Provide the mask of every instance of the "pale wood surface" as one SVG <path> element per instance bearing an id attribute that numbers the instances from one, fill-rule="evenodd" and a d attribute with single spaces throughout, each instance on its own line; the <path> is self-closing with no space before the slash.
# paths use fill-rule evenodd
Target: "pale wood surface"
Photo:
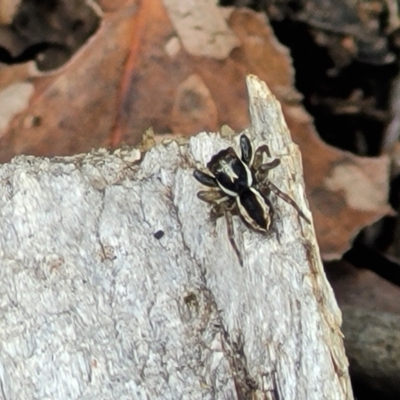
<path id="1" fill-rule="evenodd" d="M 0 200 L 0 273 L 1 335 L 0 386 L 3 399 L 260 399 L 291 400 L 352 399 L 347 367 L 340 330 L 341 316 L 322 268 L 312 226 L 301 220 L 291 206 L 273 196 L 272 201 L 277 209 L 276 231 L 266 237 L 250 230 L 234 216 L 235 236 L 244 258 L 244 268 L 240 266 L 227 238 L 225 220 L 209 221 L 209 206 L 195 196 L 203 188 L 192 176 L 194 167 L 205 164 L 218 149 L 237 144 L 237 136 L 201 133 L 182 144 L 173 141 L 153 146 L 138 163 L 138 151 L 126 149 L 111 155 L 102 150 L 91 154 L 50 160 L 23 156 L 0 168 L 1 191 Z M 247 133 L 256 145 L 266 140 L 275 156 L 281 157 L 282 164 L 271 172 L 271 180 L 295 200 L 310 217 L 305 198 L 299 150 L 291 141 L 278 104 L 264 84 L 254 77 L 248 77 L 252 126 Z M 166 234 L 159 241 L 152 235 L 160 229 Z"/>

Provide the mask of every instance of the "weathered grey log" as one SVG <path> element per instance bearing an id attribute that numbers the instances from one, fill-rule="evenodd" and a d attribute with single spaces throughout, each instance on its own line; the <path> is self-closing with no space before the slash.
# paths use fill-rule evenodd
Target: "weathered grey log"
<path id="1" fill-rule="evenodd" d="M 237 137 L 202 133 L 182 144 L 172 141 L 156 145 L 138 162 L 138 150 L 122 150 L 112 154 L 102 151 L 68 158 L 46 159 L 23 156 L 0 168 L 1 189 L 0 204 L 0 289 L 1 321 L 0 385 L 3 399 L 261 399 L 288 400 L 353 399 L 340 329 L 341 315 L 322 268 L 313 228 L 297 215 L 293 207 L 272 195 L 271 200 L 276 210 L 275 232 L 266 237 L 247 228 L 238 217 L 234 217 L 235 237 L 244 259 L 244 267 L 240 266 L 228 240 L 225 220 L 210 221 L 208 205 L 195 196 L 202 186 L 192 178 L 193 167 L 204 164 L 220 149 L 237 143 Z M 256 145 L 265 140 L 283 163 L 271 172 L 271 180 L 294 199 L 309 217 L 304 191 L 300 156 L 297 146 L 292 143 L 278 103 L 264 84 L 254 77 L 248 77 L 248 84 L 252 125 L 247 132 Z M 159 231 L 165 232 L 163 238 L 153 236 Z"/>

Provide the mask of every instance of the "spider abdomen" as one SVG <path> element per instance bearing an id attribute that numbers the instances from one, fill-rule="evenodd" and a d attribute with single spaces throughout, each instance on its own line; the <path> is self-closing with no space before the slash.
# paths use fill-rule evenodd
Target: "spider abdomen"
<path id="1" fill-rule="evenodd" d="M 237 198 L 237 203 L 239 208 L 240 214 L 247 223 L 254 229 L 261 232 L 265 233 L 269 231 L 271 226 L 272 218 L 272 209 L 271 205 L 268 200 L 261 195 L 255 188 L 250 188 L 240 194 Z"/>

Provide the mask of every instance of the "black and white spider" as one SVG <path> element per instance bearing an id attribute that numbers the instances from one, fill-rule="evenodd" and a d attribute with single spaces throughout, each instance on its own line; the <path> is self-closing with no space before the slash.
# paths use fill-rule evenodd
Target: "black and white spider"
<path id="1" fill-rule="evenodd" d="M 222 150 L 212 157 L 206 166 L 211 174 L 206 173 L 198 169 L 194 170 L 194 177 L 203 185 L 214 188 L 213 190 L 199 191 L 198 196 L 201 200 L 213 204 L 212 214 L 215 219 L 225 215 L 227 222 L 228 237 L 241 265 L 243 265 L 242 257 L 235 242 L 233 229 L 232 214 L 239 214 L 247 225 L 256 231 L 265 234 L 270 232 L 274 218 L 274 210 L 269 197 L 271 192 L 293 206 L 305 221 L 311 223 L 292 198 L 283 192 L 268 179 L 268 171 L 280 165 L 280 159 L 276 158 L 269 162 L 263 164 L 264 153 L 271 157 L 268 146 L 262 145 L 254 151 L 249 138 L 243 134 L 240 138 L 241 158 L 232 147 Z"/>

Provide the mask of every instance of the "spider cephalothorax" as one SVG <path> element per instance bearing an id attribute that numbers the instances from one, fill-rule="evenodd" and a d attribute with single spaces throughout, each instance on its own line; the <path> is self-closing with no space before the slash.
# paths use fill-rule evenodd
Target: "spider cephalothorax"
<path id="1" fill-rule="evenodd" d="M 267 145 L 260 146 L 254 153 L 250 140 L 246 135 L 242 135 L 240 138 L 241 158 L 232 147 L 222 150 L 212 157 L 206 166 L 211 174 L 206 173 L 198 169 L 194 170 L 194 177 L 204 185 L 214 188 L 214 190 L 202 191 L 198 193 L 199 199 L 214 204 L 213 213 L 216 218 L 225 215 L 227 221 L 228 237 L 242 265 L 242 258 L 234 240 L 232 214 L 239 214 L 246 223 L 255 230 L 262 233 L 267 233 L 271 230 L 274 214 L 274 210 L 270 201 L 269 196 L 271 191 L 285 201 L 292 205 L 303 219 L 310 223 L 308 218 L 304 214 L 296 203 L 286 194 L 268 180 L 268 171 L 280 165 L 280 159 L 274 159 L 268 163 L 263 163 L 264 154 L 271 156 Z"/>

